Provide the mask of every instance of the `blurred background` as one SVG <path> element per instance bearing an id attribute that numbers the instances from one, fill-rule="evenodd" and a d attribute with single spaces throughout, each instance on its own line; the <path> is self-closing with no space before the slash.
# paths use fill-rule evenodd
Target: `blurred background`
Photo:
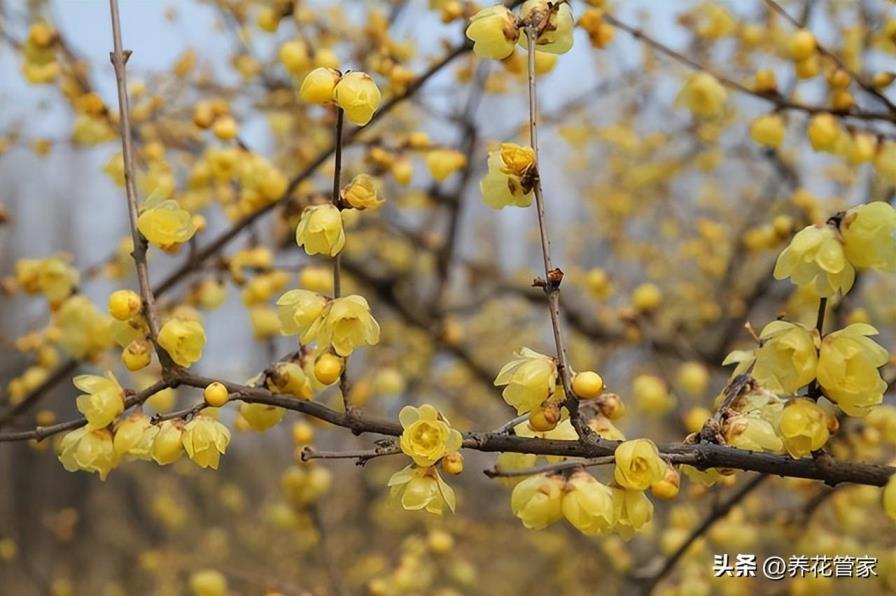
<path id="1" fill-rule="evenodd" d="M 724 109 L 714 119 L 695 118 L 677 96 L 693 68 L 616 28 L 598 44 L 578 26 L 573 50 L 539 73 L 541 164 L 555 262 L 564 270 L 563 303 L 573 369 L 598 371 L 628 410 L 615 424 L 625 436 L 678 442 L 701 425 L 731 372 L 720 364 L 731 350 L 752 345 L 745 321 L 757 329 L 779 316 L 815 323 L 812 299 L 771 278 L 774 260 L 794 232 L 859 202 L 892 199 L 892 173 L 848 155 L 813 153 L 806 137 L 807 114 L 785 110 L 786 136 L 778 148 L 762 147 L 750 139 L 750 122 L 775 107 L 761 97 L 730 90 Z M 387 479 L 405 464 L 387 456 L 358 469 L 350 459 L 300 465 L 295 454 L 307 441 L 322 449 L 368 449 L 374 441 L 291 414 L 268 433 L 240 432 L 236 411 L 223 409 L 220 419 L 237 430 L 219 471 L 203 470 L 184 460 L 166 469 L 143 461 L 121 465 L 103 483 L 95 475 L 67 473 L 53 455 L 53 442 L 0 444 L 0 594 L 182 594 L 196 569 L 214 568 L 226 575 L 232 594 L 340 594 L 639 593 L 637 577 L 655 571 L 741 475 L 728 477 L 712 488 L 685 481 L 678 501 L 659 505 L 652 528 L 627 543 L 617 536 L 587 538 L 564 524 L 541 532 L 526 531 L 510 512 L 508 487 L 479 473 L 494 464 L 494 455 L 469 453 L 457 487 L 459 511 L 444 518 L 404 511 L 388 500 Z M 353 402 L 392 420 L 404 404 L 435 403 L 461 431 L 495 429 L 514 416 L 491 381 L 520 345 L 552 354 L 549 320 L 541 291 L 530 287 L 542 264 L 533 209 L 491 210 L 480 200 L 487 153 L 503 141 L 527 142 L 524 51 L 501 63 L 461 53 L 346 148 L 345 180 L 365 171 L 381 178 L 386 206 L 351 223 L 344 262 L 347 290 L 367 297 L 383 330 L 382 342 L 350 360 Z M 158 284 L 241 218 L 241 181 L 209 181 L 199 172 L 213 151 L 251 151 L 291 179 L 330 145 L 333 125 L 329 111 L 301 104 L 294 91 L 311 65 L 330 64 L 373 73 L 387 99 L 404 93 L 410 81 L 464 42 L 465 17 L 477 8 L 467 1 L 288 1 L 274 32 L 265 24 L 278 2 L 222 0 L 167 2 L 121 1 L 121 17 L 137 139 L 140 196 L 165 193 L 208 222 L 193 244 L 172 255 L 150 250 L 150 277 Z M 126 201 L 114 167 L 120 153 L 108 7 L 105 2 L 0 1 L 0 270 L 0 412 L 9 412 L 38 386 L 47 389 L 25 411 L 0 419 L 4 431 L 76 416 L 72 375 L 114 369 L 125 387 L 140 389 L 158 378 L 156 369 L 127 374 L 113 345 L 77 360 L 58 383 L 44 383 L 73 355 L 51 340 L 58 305 L 21 291 L 14 281 L 19 260 L 58 257 L 80 272 L 76 289 L 104 311 L 109 292 L 136 285 L 124 240 L 128 235 Z M 159 304 L 167 314 L 185 306 L 200 310 L 209 339 L 196 373 L 244 382 L 296 345 L 265 327 L 277 296 L 290 288 L 320 286 L 331 265 L 296 248 L 292 235 L 300 208 L 329 190 L 333 164 L 329 159 L 281 204 L 168 289 Z M 877 512 L 867 508 L 879 494 L 861 488 L 830 491 L 811 483 L 774 479 L 720 521 L 659 588 L 668 594 L 753 593 L 757 579 L 712 579 L 712 553 L 872 552 L 882 557 L 881 578 L 853 584 L 792 579 L 774 593 L 818 593 L 854 584 L 871 594 L 896 592 L 896 552 Z M 812 105 L 824 105 L 831 90 L 826 62 L 815 77 L 799 79 L 784 49 L 793 26 L 762 1 L 652 2 L 571 2 L 575 16 L 600 8 L 715 73 L 750 86 L 757 70 L 774 70 L 780 92 Z M 859 73 L 893 69 L 894 7 L 884 1 L 800 0 L 780 4 Z M 881 345 L 893 346 L 894 279 L 869 272 L 834 310 L 834 325 L 866 320 L 881 329 Z M 39 21 L 56 28 L 58 76 L 36 85 L 23 74 L 29 29 Z M 891 448 L 873 423 L 846 426 L 834 454 L 883 461 Z M 223 99 L 240 126 L 237 140 L 223 140 L 192 123 L 197 102 Z M 288 284 L 263 304 L 246 304 L 242 291 L 253 276 L 285 271 Z M 199 392 L 183 388 L 154 397 L 148 409 L 165 411 L 195 404 Z M 438 150 L 458 151 L 466 160 L 443 180 L 436 180 L 427 156 Z M 236 265 L 247 248 L 267 247 L 274 261 L 266 267 Z M 283 61 L 283 45 L 297 40 L 308 50 L 308 64 L 292 67 Z M 893 123 L 849 120 L 848 128 L 890 139 Z M 660 293 L 659 305 L 645 310 L 632 298 L 639 290 Z M 855 89 L 857 107 L 874 110 L 876 99 Z M 325 392 L 314 398 L 341 408 L 339 395 Z M 410 163 L 411 177 L 396 176 L 395 161 Z M 87 109 L 86 96 L 98 97 L 108 111 Z M 425 133 L 424 146 L 408 141 Z"/>

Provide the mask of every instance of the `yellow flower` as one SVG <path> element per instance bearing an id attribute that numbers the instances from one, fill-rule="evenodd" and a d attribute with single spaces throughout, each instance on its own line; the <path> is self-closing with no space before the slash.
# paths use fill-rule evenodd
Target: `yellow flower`
<path id="1" fill-rule="evenodd" d="M 360 295 L 351 295 L 345 297 L 337 298 L 329 302 L 322 313 L 314 322 L 305 337 L 317 341 L 318 347 L 322 348 L 328 345 L 340 356 L 349 356 L 354 349 L 363 344 L 374 345 L 379 342 L 380 334 L 380 327 L 371 314 L 368 302 Z"/>
<path id="2" fill-rule="evenodd" d="M 152 446 L 159 427 L 152 424 L 149 417 L 141 413 L 134 413 L 121 421 L 115 429 L 114 440 L 114 448 L 117 455 L 121 457 L 127 456 L 134 459 L 145 460 L 152 459 L 151 452 Z"/>
<path id="3" fill-rule="evenodd" d="M 298 289 L 286 292 L 276 301 L 281 327 L 281 332 L 285 335 L 304 335 L 320 315 L 327 303 L 327 299 L 319 294 L 308 290 Z"/>
<path id="4" fill-rule="evenodd" d="M 714 76 L 706 72 L 701 71 L 691 74 L 680 91 L 676 99 L 676 106 L 685 106 L 694 114 L 698 116 L 712 117 L 720 114 L 728 96 L 727 91 Z"/>
<path id="5" fill-rule="evenodd" d="M 534 19 L 533 23 L 541 32 L 536 39 L 536 46 L 539 51 L 555 54 L 562 54 L 567 52 L 573 47 L 573 35 L 574 19 L 568 3 L 549 2 L 545 0 L 526 0 L 520 9 L 520 19 L 524 22 Z M 528 39 L 524 33 L 520 38 L 519 43 L 523 48 L 528 48 Z M 542 24 L 540 15 L 548 13 L 549 10 L 549 20 L 547 24 Z"/>
<path id="6" fill-rule="evenodd" d="M 646 490 L 653 483 L 662 479 L 665 474 L 666 464 L 660 457 L 656 445 L 648 439 L 637 439 L 621 443 L 615 450 L 615 466 L 614 477 L 617 483 L 626 488 L 636 490 Z"/>
<path id="7" fill-rule="evenodd" d="M 342 200 L 358 210 L 371 209 L 376 209 L 385 201 L 378 196 L 378 183 L 374 178 L 366 174 L 360 174 L 353 179 L 349 184 L 342 188 L 341 193 Z"/>
<path id="8" fill-rule="evenodd" d="M 202 569 L 191 573 L 189 580 L 189 584 L 192 596 L 226 596 L 228 590 L 226 577 L 218 571 L 213 569 Z"/>
<path id="9" fill-rule="evenodd" d="M 458 170 L 466 165 L 467 159 L 465 155 L 458 151 L 450 149 L 434 149 L 427 152 L 425 160 L 426 164 L 431 176 L 437 181 L 441 182 L 454 172 Z"/>
<path id="10" fill-rule="evenodd" d="M 194 234 L 196 229 L 192 215 L 173 200 L 163 200 L 157 195 L 146 200 L 138 219 L 137 226 L 139 230 L 148 241 L 159 247 L 166 247 L 188 241 Z"/>
<path id="11" fill-rule="evenodd" d="M 346 118 L 358 125 L 366 125 L 371 119 L 378 106 L 381 99 L 381 93 L 375 82 L 368 74 L 361 72 L 349 72 L 343 76 L 335 86 L 333 97 L 336 104 L 344 110 Z"/>
<path id="12" fill-rule="evenodd" d="M 505 385 L 502 395 L 506 402 L 517 409 L 518 414 L 526 413 L 538 407 L 544 401 L 553 394 L 557 386 L 558 372 L 557 365 L 553 358 L 536 352 L 523 346 L 516 354 L 517 358 L 504 365 L 496 377 L 494 382 L 495 386 Z"/>
<path id="13" fill-rule="evenodd" d="M 58 344 L 66 353 L 75 358 L 84 359 L 97 355 L 114 343 L 111 326 L 112 319 L 99 311 L 89 298 L 79 294 L 71 297 L 64 301 L 55 315 L 55 325 L 59 332 Z"/>
<path id="14" fill-rule="evenodd" d="M 206 339 L 205 333 L 201 324 L 195 320 L 171 319 L 164 324 L 158 335 L 158 343 L 168 354 L 174 362 L 183 367 L 188 367 L 201 358 Z"/>
<path id="15" fill-rule="evenodd" d="M 661 414 L 671 409 L 675 403 L 675 398 L 671 395 L 665 382 L 659 376 L 648 374 L 640 374 L 633 381 L 633 393 L 638 409 L 648 413 L 657 414 Z"/>
<path id="16" fill-rule="evenodd" d="M 441 516 L 446 505 L 450 511 L 454 512 L 456 504 L 456 499 L 454 491 L 448 484 L 443 481 L 435 468 L 431 467 L 423 467 L 409 466 L 392 475 L 388 482 L 391 497 L 400 501 L 403 508 L 407 510 L 424 510 Z"/>
<path id="17" fill-rule="evenodd" d="M 124 410 L 124 391 L 110 372 L 106 377 L 91 375 L 78 375 L 73 380 L 73 384 L 85 394 L 79 396 L 76 401 L 78 411 L 87 419 L 87 427 L 93 430 L 108 427 Z"/>
<path id="18" fill-rule="evenodd" d="M 630 490 L 613 486 L 612 493 L 614 508 L 614 516 L 616 523 L 614 530 L 627 539 L 646 526 L 652 519 L 654 508 L 652 503 L 643 491 L 637 490 Z"/>
<path id="19" fill-rule="evenodd" d="M 402 451 L 411 458 L 417 466 L 423 467 L 433 466 L 447 454 L 458 451 L 462 442 L 462 437 L 459 431 L 452 429 L 447 422 L 433 406 L 425 404 L 419 408 L 408 406 L 403 407 L 399 414 L 399 419 L 403 428 L 399 444 Z"/>
<path id="20" fill-rule="evenodd" d="M 325 104 L 331 102 L 334 98 L 335 88 L 341 77 L 338 71 L 330 68 L 319 67 L 314 69 L 306 75 L 300 87 L 299 94 L 303 102 L 315 104 Z"/>
<path id="21" fill-rule="evenodd" d="M 310 381 L 302 367 L 298 364 L 294 362 L 278 362 L 269 370 L 266 376 L 266 387 L 274 393 L 288 394 L 304 399 L 309 399 L 312 394 L 312 389 Z"/>
<path id="22" fill-rule="evenodd" d="M 111 432 L 105 429 L 93 430 L 86 426 L 70 432 L 64 435 L 58 446 L 58 458 L 66 470 L 70 472 L 81 470 L 92 473 L 98 473 L 104 481 L 109 472 L 118 465 L 120 459 L 113 446 L 113 437 Z"/>
<path id="23" fill-rule="evenodd" d="M 198 415 L 185 425 L 181 438 L 183 446 L 189 458 L 202 468 L 218 469 L 220 455 L 224 454 L 230 441 L 231 435 L 229 429 L 217 420 L 208 416 Z"/>
<path id="24" fill-rule="evenodd" d="M 842 132 L 840 125 L 839 120 L 831 114 L 827 113 L 820 113 L 812 117 L 807 128 L 807 135 L 811 145 L 815 151 L 834 151 Z"/>
<path id="25" fill-rule="evenodd" d="M 532 529 L 542 529 L 559 520 L 563 515 L 563 499 L 566 482 L 562 476 L 540 474 L 531 476 L 522 481 L 514 487 L 511 497 L 511 507 L 514 514 L 521 520 L 525 527 Z"/>
<path id="26" fill-rule="evenodd" d="M 503 143 L 500 150 L 490 152 L 488 158 L 488 173 L 479 184 L 485 203 L 492 208 L 499 209 L 511 205 L 521 207 L 526 207 L 530 205 L 533 197 L 534 179 L 528 176 L 535 164 L 535 152 L 530 148 L 511 143 Z"/>
<path id="27" fill-rule="evenodd" d="M 330 256 L 335 256 L 343 249 L 345 242 L 345 236 L 342 218 L 339 209 L 331 204 L 324 204 L 305 208 L 296 230 L 296 241 L 299 246 L 303 246 L 308 255 L 323 254 Z"/>
<path id="28" fill-rule="evenodd" d="M 693 396 L 701 396 L 706 390 L 710 380 L 710 374 L 706 367 L 702 363 L 695 361 L 689 361 L 683 363 L 678 369 L 676 378 L 677 382 L 685 391 Z"/>
<path id="29" fill-rule="evenodd" d="M 750 126 L 750 134 L 752 139 L 758 144 L 769 147 L 776 148 L 780 145 L 786 133 L 783 118 L 778 114 L 768 114 L 755 119 Z"/>
<path id="30" fill-rule="evenodd" d="M 807 385 L 815 378 L 818 357 L 817 350 L 820 342 L 818 333 L 815 329 L 810 330 L 800 324 L 783 321 L 775 321 L 765 326 L 760 335 L 760 346 L 755 353 L 755 362 L 752 374 L 766 388 L 779 393 L 795 393 L 798 389 Z"/>
<path id="31" fill-rule="evenodd" d="M 783 442 L 776 432 L 772 423 L 759 416 L 739 414 L 728 417 L 723 426 L 722 432 L 726 441 L 730 446 L 740 449 L 752 451 L 761 451 L 777 453 L 783 451 Z"/>
<path id="32" fill-rule="evenodd" d="M 841 410 L 852 416 L 864 416 L 871 406 L 881 403 L 883 394 L 887 386 L 877 369 L 889 361 L 889 354 L 885 349 L 867 336 L 875 335 L 879 332 L 869 324 L 855 323 L 843 329 L 830 333 L 822 340 L 817 370 L 818 381 L 827 397 L 838 404 Z"/>
<path id="33" fill-rule="evenodd" d="M 774 278 L 779 279 L 790 277 L 793 285 L 812 287 L 819 297 L 831 297 L 839 292 L 845 294 L 852 287 L 855 276 L 854 268 L 847 259 L 841 242 L 834 229 L 827 225 L 806 227 L 795 235 L 788 246 L 778 257 L 774 271 Z"/>
<path id="34" fill-rule="evenodd" d="M 261 403 L 248 403 L 244 402 L 240 404 L 239 412 L 251 429 L 258 431 L 264 431 L 278 424 L 282 419 L 285 413 L 285 409 L 280 407 Z"/>
<path id="35" fill-rule="evenodd" d="M 607 486 L 599 482 L 590 474 L 580 469 L 572 475 L 567 483 L 566 492 L 562 499 L 562 512 L 567 521 L 584 534 L 589 535 L 596 535 L 608 530 L 615 524 L 614 509 L 612 490 Z"/>
<path id="36" fill-rule="evenodd" d="M 827 443 L 829 437 L 828 416 L 815 402 L 809 399 L 798 398 L 789 401 L 785 406 L 778 420 L 777 426 L 778 434 L 782 439 L 785 450 L 794 458 L 804 457 L 821 448 Z"/>
<path id="37" fill-rule="evenodd" d="M 883 504 L 886 514 L 896 522 L 896 474 L 893 474 L 888 481 L 883 490 Z"/>
<path id="38" fill-rule="evenodd" d="M 17 260 L 15 267 L 16 283 L 27 293 L 32 294 L 43 293 L 51 303 L 56 303 L 70 296 L 81 278 L 78 270 L 62 259 L 57 257 L 51 257 L 42 260 L 24 259 Z"/>
<path id="39" fill-rule="evenodd" d="M 181 457 L 184 451 L 182 440 L 183 426 L 180 421 L 166 420 L 161 423 L 158 427 L 158 431 L 153 439 L 151 454 L 152 458 L 160 465 L 167 465 L 175 462 Z"/>
<path id="40" fill-rule="evenodd" d="M 511 55 L 520 36 L 520 32 L 515 15 L 503 5 L 498 5 L 483 9 L 471 17 L 470 23 L 466 30 L 466 36 L 474 42 L 473 51 L 475 55 L 481 58 L 487 58 L 502 60 Z"/>
<path id="41" fill-rule="evenodd" d="M 874 268 L 889 272 L 896 272 L 896 209 L 887 203 L 879 201 L 861 205 L 847 211 L 840 226 L 846 256 L 854 266 L 864 268 Z"/>

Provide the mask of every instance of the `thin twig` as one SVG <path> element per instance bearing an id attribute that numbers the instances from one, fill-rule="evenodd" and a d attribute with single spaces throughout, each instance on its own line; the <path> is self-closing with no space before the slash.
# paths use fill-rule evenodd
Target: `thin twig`
<path id="1" fill-rule="evenodd" d="M 567 461 L 539 466 L 530 468 L 505 470 L 496 467 L 482 471 L 490 478 L 501 477 L 514 477 L 553 473 L 571 469 L 603 465 L 614 463 L 615 459 L 615 455 L 610 455 L 591 459 Z"/>
<path id="2" fill-rule="evenodd" d="M 537 133 L 537 107 L 535 58 L 536 54 L 536 28 L 540 23 L 526 25 L 525 30 L 528 44 L 528 70 L 529 120 L 530 144 L 535 156 L 534 192 L 545 274 L 543 288 L 548 298 L 549 311 L 553 333 L 559 374 L 566 398 L 566 406 L 570 414 L 570 421 L 581 439 L 585 439 L 590 429 L 580 421 L 578 409 L 578 399 L 572 391 L 571 374 L 565 344 L 563 338 L 559 300 L 560 283 L 564 274 L 559 268 L 555 268 L 552 261 L 550 241 L 546 223 L 544 199 L 539 170 L 539 155 Z"/>
<path id="3" fill-rule="evenodd" d="M 126 194 L 128 206 L 129 225 L 134 248 L 132 254 L 135 265 L 140 293 L 143 303 L 143 309 L 149 330 L 150 338 L 155 345 L 163 368 L 166 364 L 157 343 L 159 329 L 154 306 L 154 295 L 150 284 L 146 256 L 148 245 L 146 238 L 141 234 L 137 227 L 139 215 L 136 186 L 136 173 L 134 165 L 131 123 L 129 113 L 129 102 L 127 90 L 126 64 L 131 54 L 131 50 L 123 50 L 118 4 L 117 0 L 110 0 L 110 8 L 114 50 L 110 54 L 110 59 L 114 68 L 117 86 Z"/>

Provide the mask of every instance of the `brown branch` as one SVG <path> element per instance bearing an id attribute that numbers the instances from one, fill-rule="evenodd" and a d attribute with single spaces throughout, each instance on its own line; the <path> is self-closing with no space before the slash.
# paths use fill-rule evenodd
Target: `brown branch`
<path id="1" fill-rule="evenodd" d="M 8 442 L 34 440 L 41 441 L 51 436 L 79 428 L 85 425 L 87 421 L 84 417 L 48 426 L 40 426 L 32 430 L 4 433 L 0 433 L 0 442 Z M 167 381 L 160 381 L 138 393 L 125 398 L 125 408 L 140 405 L 153 395 L 174 385 Z"/>
<path id="2" fill-rule="evenodd" d="M 876 120 L 896 123 L 896 114 L 892 113 L 867 111 L 855 109 L 848 111 L 838 111 L 826 106 L 821 106 L 804 104 L 793 101 L 775 92 L 768 93 L 755 91 L 747 86 L 727 77 L 692 59 L 651 37 L 642 30 L 622 22 L 610 13 L 604 13 L 603 17 L 606 22 L 615 27 L 622 30 L 670 58 L 695 70 L 705 72 L 712 75 L 722 84 L 741 93 L 753 96 L 773 103 L 777 110 L 801 111 L 808 114 L 829 113 L 862 120 Z"/>
<path id="3" fill-rule="evenodd" d="M 839 56 L 816 41 L 816 48 L 818 52 L 833 61 L 839 69 L 846 73 L 852 79 L 867 93 L 875 98 L 887 107 L 891 113 L 896 113 L 896 105 L 880 91 L 866 81 L 857 73 L 849 68 Z M 764 0 L 768 6 L 795 27 L 799 28 L 803 28 L 804 24 L 790 15 L 786 11 L 779 3 L 774 0 Z"/>
<path id="4" fill-rule="evenodd" d="M 286 190 L 280 198 L 237 222 L 206 245 L 197 249 L 191 258 L 164 278 L 153 290 L 153 294 L 158 297 L 168 292 L 207 260 L 215 255 L 231 242 L 247 227 L 286 201 L 300 184 L 306 180 L 333 155 L 336 146 L 332 146 L 320 153 L 299 173 L 292 178 Z M 470 51 L 473 44 L 465 40 L 451 49 L 440 59 L 423 72 L 400 93 L 382 105 L 366 126 L 354 128 L 346 136 L 344 143 L 351 143 L 360 133 L 373 125 L 399 105 L 414 95 L 428 81 L 456 59 Z M 27 396 L 20 405 L 0 416 L 0 427 L 21 414 L 37 403 L 45 395 L 46 391 L 65 378 L 80 362 L 76 359 L 69 359 L 62 363 L 49 377 L 54 381 L 41 386 Z"/>
<path id="5" fill-rule="evenodd" d="M 551 249 L 546 220 L 544 199 L 539 170 L 539 154 L 537 134 L 537 106 L 535 57 L 536 53 L 536 28 L 544 23 L 532 23 L 525 27 L 528 50 L 528 63 L 527 74 L 528 84 L 530 144 L 535 156 L 533 187 L 541 244 L 545 275 L 542 286 L 548 298 L 548 304 L 561 382 L 566 398 L 565 404 L 570 416 L 570 421 L 581 439 L 585 439 L 590 429 L 580 421 L 578 409 L 578 399 L 572 390 L 571 373 L 562 332 L 560 308 L 560 284 L 564 275 L 560 269 L 554 267 L 551 256 Z M 550 13 L 543 18 L 549 18 Z"/>
<path id="6" fill-rule="evenodd" d="M 129 102 L 127 90 L 126 64 L 131 54 L 131 50 L 123 50 L 118 0 L 110 0 L 110 8 L 114 51 L 109 54 L 115 73 L 118 97 L 126 195 L 128 206 L 129 224 L 133 245 L 132 255 L 135 265 L 140 293 L 143 303 L 143 313 L 146 319 L 151 339 L 156 349 L 157 354 L 164 370 L 171 364 L 170 360 L 158 345 L 157 340 L 159 329 L 155 311 L 153 290 L 150 285 L 146 255 L 148 246 L 147 241 L 136 227 L 139 214 L 136 186 L 136 173 L 134 164 L 131 123 L 129 113 Z"/>

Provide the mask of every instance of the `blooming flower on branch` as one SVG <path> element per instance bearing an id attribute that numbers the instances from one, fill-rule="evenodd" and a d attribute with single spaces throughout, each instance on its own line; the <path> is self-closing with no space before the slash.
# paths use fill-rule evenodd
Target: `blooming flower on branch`
<path id="1" fill-rule="evenodd" d="M 392 475 L 388 482 L 391 497 L 399 501 L 404 509 L 411 510 L 424 510 L 442 516 L 445 506 L 454 513 L 456 505 L 455 491 L 446 483 L 442 479 L 435 467 L 419 467 L 411 465 Z"/>
<path id="2" fill-rule="evenodd" d="M 842 243 L 835 230 L 828 225 L 806 227 L 795 235 L 786 249 L 780 253 L 774 271 L 774 278 L 779 279 L 790 278 L 794 286 L 811 286 L 819 297 L 831 297 L 838 293 L 846 294 L 854 283 L 855 271 L 852 264 L 847 260 Z"/>
<path id="3" fill-rule="evenodd" d="M 71 472 L 81 470 L 92 473 L 98 473 L 101 479 L 105 480 L 109 472 L 118 465 L 120 458 L 114 449 L 112 433 L 106 429 L 93 429 L 85 426 L 65 434 L 58 445 L 58 458 L 66 470 Z"/>
<path id="4" fill-rule="evenodd" d="M 183 446 L 189 458 L 202 468 L 218 469 L 220 455 L 224 454 L 231 438 L 229 429 L 217 420 L 208 416 L 198 415 L 185 425 L 181 438 Z"/>
<path id="5" fill-rule="evenodd" d="M 535 166 L 535 154 L 533 149 L 512 143 L 502 143 L 500 150 L 490 152 L 488 159 L 488 173 L 479 184 L 485 203 L 492 208 L 499 209 L 508 206 L 526 207 L 530 205 L 533 197 L 534 179 L 530 174 Z"/>
<path id="6" fill-rule="evenodd" d="M 355 349 L 361 345 L 374 345 L 380 341 L 380 326 L 371 314 L 369 305 L 364 297 L 357 295 L 350 295 L 330 301 L 305 335 L 309 341 L 317 341 L 319 347 L 330 346 L 340 356 L 348 356 Z"/>
<path id="7" fill-rule="evenodd" d="M 105 428 L 115 420 L 124 410 L 124 391 L 110 372 L 104 377 L 93 375 L 79 375 L 73 379 L 73 384 L 79 389 L 85 393 L 77 398 L 77 409 L 86 417 L 88 428 L 93 429 Z"/>
<path id="8" fill-rule="evenodd" d="M 567 521 L 584 534 L 589 535 L 597 535 L 610 529 L 615 523 L 613 496 L 612 490 L 607 486 L 599 482 L 590 474 L 580 469 L 572 475 L 567 483 L 567 490 L 562 499 L 562 512 Z"/>
<path id="9" fill-rule="evenodd" d="M 882 378 L 878 369 L 889 361 L 888 351 L 867 336 L 878 334 L 877 329 L 865 323 L 855 323 L 843 329 L 830 333 L 822 340 L 817 371 L 818 381 L 827 397 L 836 402 L 843 411 L 852 416 L 864 416 L 872 406 L 880 403 L 888 385 Z"/>
<path id="10" fill-rule="evenodd" d="M 458 451 L 461 445 L 462 437 L 459 431 L 452 429 L 448 423 L 433 406 L 425 404 L 420 407 L 406 406 L 399 412 L 399 419 L 403 428 L 399 444 L 402 451 L 411 458 L 417 466 L 425 467 L 434 465 L 447 454 Z"/>
<path id="11" fill-rule="evenodd" d="M 666 466 L 665 462 L 660 459 L 658 450 L 655 444 L 647 439 L 637 439 L 621 443 L 615 450 L 615 467 L 614 476 L 617 483 L 626 488 L 637 490 L 646 490 L 653 483 L 660 480 L 664 477 Z"/>
<path id="12" fill-rule="evenodd" d="M 768 389 L 781 393 L 793 393 L 810 383 L 815 377 L 818 358 L 817 350 L 820 343 L 820 337 L 817 330 L 807 328 L 799 324 L 785 321 L 774 321 L 763 328 L 760 334 L 761 345 L 755 352 L 755 362 L 752 373 L 755 378 Z"/>
<path id="13" fill-rule="evenodd" d="M 554 475 L 538 474 L 525 479 L 514 487 L 511 497 L 511 507 L 513 512 L 522 522 L 524 526 L 530 529 L 542 529 L 559 520 L 563 515 L 562 503 L 566 481 L 561 475 Z"/>
<path id="14" fill-rule="evenodd" d="M 557 386 L 558 374 L 557 365 L 553 358 L 523 347 L 516 354 L 517 358 L 504 365 L 496 377 L 494 382 L 495 386 L 505 385 L 502 395 L 506 402 L 517 409 L 519 415 L 533 410 L 554 393 Z"/>

